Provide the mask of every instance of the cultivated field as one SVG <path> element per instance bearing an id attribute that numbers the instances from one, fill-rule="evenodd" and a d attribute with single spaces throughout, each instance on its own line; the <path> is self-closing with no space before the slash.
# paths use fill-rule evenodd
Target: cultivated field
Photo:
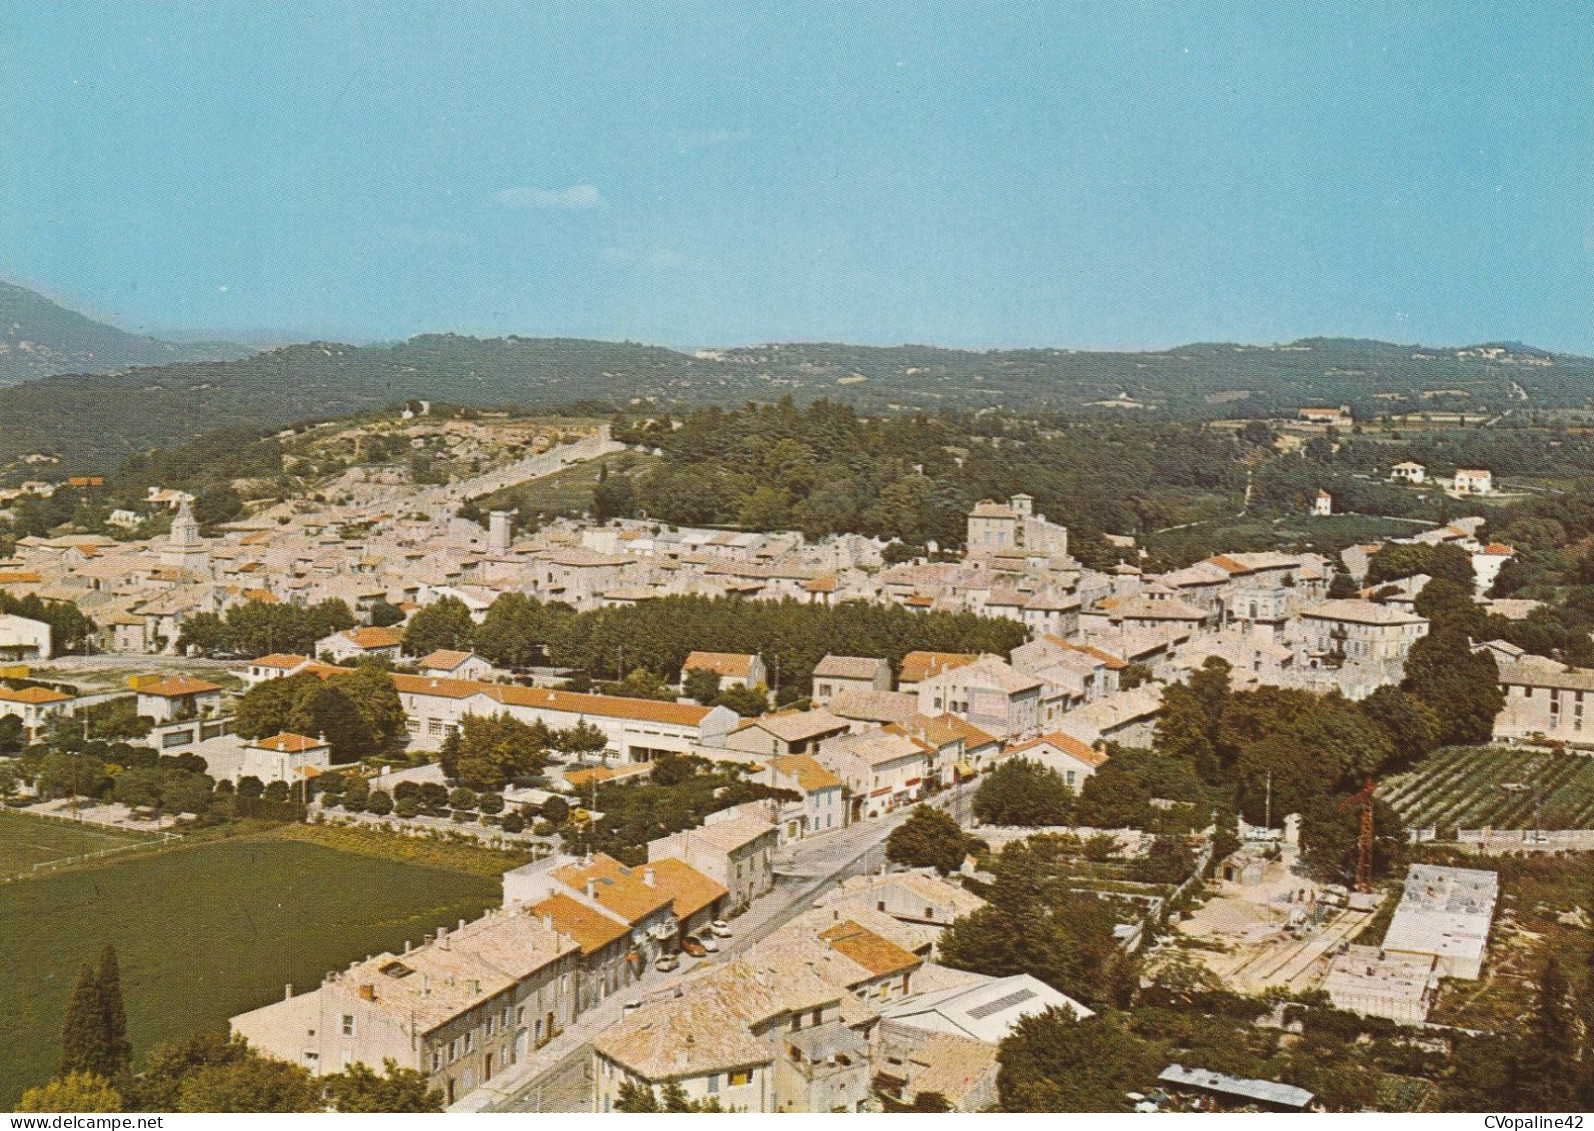
<path id="1" fill-rule="evenodd" d="M 542 514 L 580 513 L 590 507 L 593 493 L 602 468 L 607 468 L 609 476 L 623 474 L 635 478 L 658 462 L 656 458 L 626 451 L 579 463 L 543 477 L 496 492 L 477 501 L 482 510 L 516 508 L 526 517 Z"/>
<path id="2" fill-rule="evenodd" d="M 1396 809 L 1408 827 L 1500 828 L 1594 829 L 1594 758 L 1575 754 L 1538 752 L 1502 747 L 1453 747 L 1435 752 L 1409 773 L 1386 780 L 1378 793 Z"/>
<path id="3" fill-rule="evenodd" d="M 55 1070 L 64 1008 L 79 967 L 109 942 L 117 946 L 131 1037 L 138 1058 L 163 1041 L 209 1029 L 224 1030 L 228 1016 L 282 998 L 285 982 L 309 990 L 328 971 L 468 917 L 498 903 L 499 883 L 495 877 L 342 851 L 270 834 L 184 846 L 0 886 L 0 1057 L 0 1110 L 10 1110 L 21 1091 Z"/>
<path id="4" fill-rule="evenodd" d="M 87 824 L 80 824 L 0 810 L 0 879 L 29 874 L 36 865 L 140 843 L 147 839 L 134 833 Z"/>

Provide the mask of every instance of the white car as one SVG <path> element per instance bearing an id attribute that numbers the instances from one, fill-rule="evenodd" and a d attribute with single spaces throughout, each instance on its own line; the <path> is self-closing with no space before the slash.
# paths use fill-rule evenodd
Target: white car
<path id="1" fill-rule="evenodd" d="M 713 936 L 710 932 L 703 932 L 697 938 L 698 943 L 707 951 L 711 953 L 717 952 L 719 948 Z"/>
<path id="2" fill-rule="evenodd" d="M 715 920 L 710 924 L 709 931 L 713 937 L 725 939 L 731 938 L 733 933 L 728 924 L 723 920 Z"/>

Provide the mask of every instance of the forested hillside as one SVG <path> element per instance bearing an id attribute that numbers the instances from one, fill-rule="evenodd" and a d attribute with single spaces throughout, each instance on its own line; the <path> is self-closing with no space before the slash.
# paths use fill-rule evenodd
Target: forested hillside
<path id="1" fill-rule="evenodd" d="M 29 452 L 58 456 L 60 471 L 105 471 L 132 452 L 176 444 L 222 426 L 280 427 L 294 421 L 380 408 L 411 396 L 470 405 L 541 408 L 578 403 L 604 410 L 738 405 L 790 395 L 800 404 L 827 397 L 874 415 L 938 409 L 1196 418 L 1278 416 L 1312 404 L 1349 405 L 1364 419 L 1388 413 L 1458 411 L 1487 415 L 1506 410 L 1587 406 L 1594 383 L 1594 361 L 1513 346 L 1440 349 L 1317 338 L 1284 346 L 1194 345 L 1147 353 L 1095 353 L 1064 350 L 970 351 L 914 346 L 883 348 L 825 344 L 798 344 L 687 353 L 639 344 L 508 337 L 484 340 L 443 333 L 391 345 L 360 347 L 323 343 L 292 346 L 233 361 L 169 365 L 116 375 L 58 376 L 0 390 L 0 474 Z"/>
<path id="2" fill-rule="evenodd" d="M 225 360 L 241 357 L 248 350 L 224 343 L 175 343 L 132 334 L 69 310 L 27 289 L 0 281 L 0 386 L 63 373 L 112 372 L 132 366 L 155 366 L 187 360 Z"/>

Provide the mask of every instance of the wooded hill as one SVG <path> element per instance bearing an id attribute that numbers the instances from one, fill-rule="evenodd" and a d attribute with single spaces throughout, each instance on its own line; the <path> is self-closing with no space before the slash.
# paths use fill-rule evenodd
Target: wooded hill
<path id="1" fill-rule="evenodd" d="M 581 404 L 595 411 L 771 401 L 788 394 L 801 404 L 824 397 L 876 415 L 919 409 L 1055 411 L 1197 418 L 1291 416 L 1304 405 L 1351 405 L 1363 419 L 1386 413 L 1464 411 L 1481 415 L 1504 410 L 1586 406 L 1594 383 L 1594 360 L 1510 346 L 1442 350 L 1364 341 L 1316 339 L 1279 347 L 1196 345 L 1149 353 L 1091 353 L 1057 350 L 975 352 L 916 346 L 882 348 L 814 343 L 731 349 L 695 356 L 660 347 L 567 339 L 475 338 L 447 334 L 416 337 L 402 343 L 362 347 L 323 343 L 290 346 L 231 361 L 174 364 L 113 375 L 55 376 L 0 390 L 0 474 L 29 452 L 59 456 L 59 472 L 105 471 L 133 452 L 176 444 L 223 426 L 269 427 L 381 408 L 412 397 L 483 407 L 545 408 Z"/>
<path id="2" fill-rule="evenodd" d="M 223 343 L 176 343 L 133 334 L 68 309 L 27 288 L 0 282 L 0 386 L 66 373 L 112 372 L 134 366 L 157 366 L 179 361 L 236 359 L 249 352 L 242 347 Z"/>

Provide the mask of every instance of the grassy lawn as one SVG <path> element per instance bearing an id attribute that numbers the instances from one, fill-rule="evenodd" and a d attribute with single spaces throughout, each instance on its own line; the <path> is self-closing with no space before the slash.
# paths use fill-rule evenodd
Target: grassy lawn
<path id="1" fill-rule="evenodd" d="M 607 467 L 609 475 L 625 474 L 635 479 L 657 462 L 657 458 L 627 451 L 619 452 L 573 465 L 547 476 L 495 492 L 477 501 L 482 510 L 516 508 L 524 515 L 575 513 L 583 512 L 591 505 L 593 489 L 597 484 L 601 468 Z"/>
<path id="2" fill-rule="evenodd" d="M 77 824 L 8 811 L 0 810 L 0 877 L 30 874 L 33 865 L 141 842 L 144 838 L 135 834 L 87 824 Z"/>
<path id="3" fill-rule="evenodd" d="M 0 1026 L 0 1110 L 9 1110 L 22 1090 L 52 1073 L 59 1054 L 59 1027 L 80 963 L 93 960 L 107 941 L 118 949 L 131 1038 L 139 1059 L 160 1042 L 209 1029 L 224 1030 L 229 1016 L 279 999 L 289 981 L 301 991 L 316 986 L 327 971 L 402 943 L 498 904 L 498 877 L 338 850 L 288 836 L 266 835 L 205 843 L 0 886 Z"/>

